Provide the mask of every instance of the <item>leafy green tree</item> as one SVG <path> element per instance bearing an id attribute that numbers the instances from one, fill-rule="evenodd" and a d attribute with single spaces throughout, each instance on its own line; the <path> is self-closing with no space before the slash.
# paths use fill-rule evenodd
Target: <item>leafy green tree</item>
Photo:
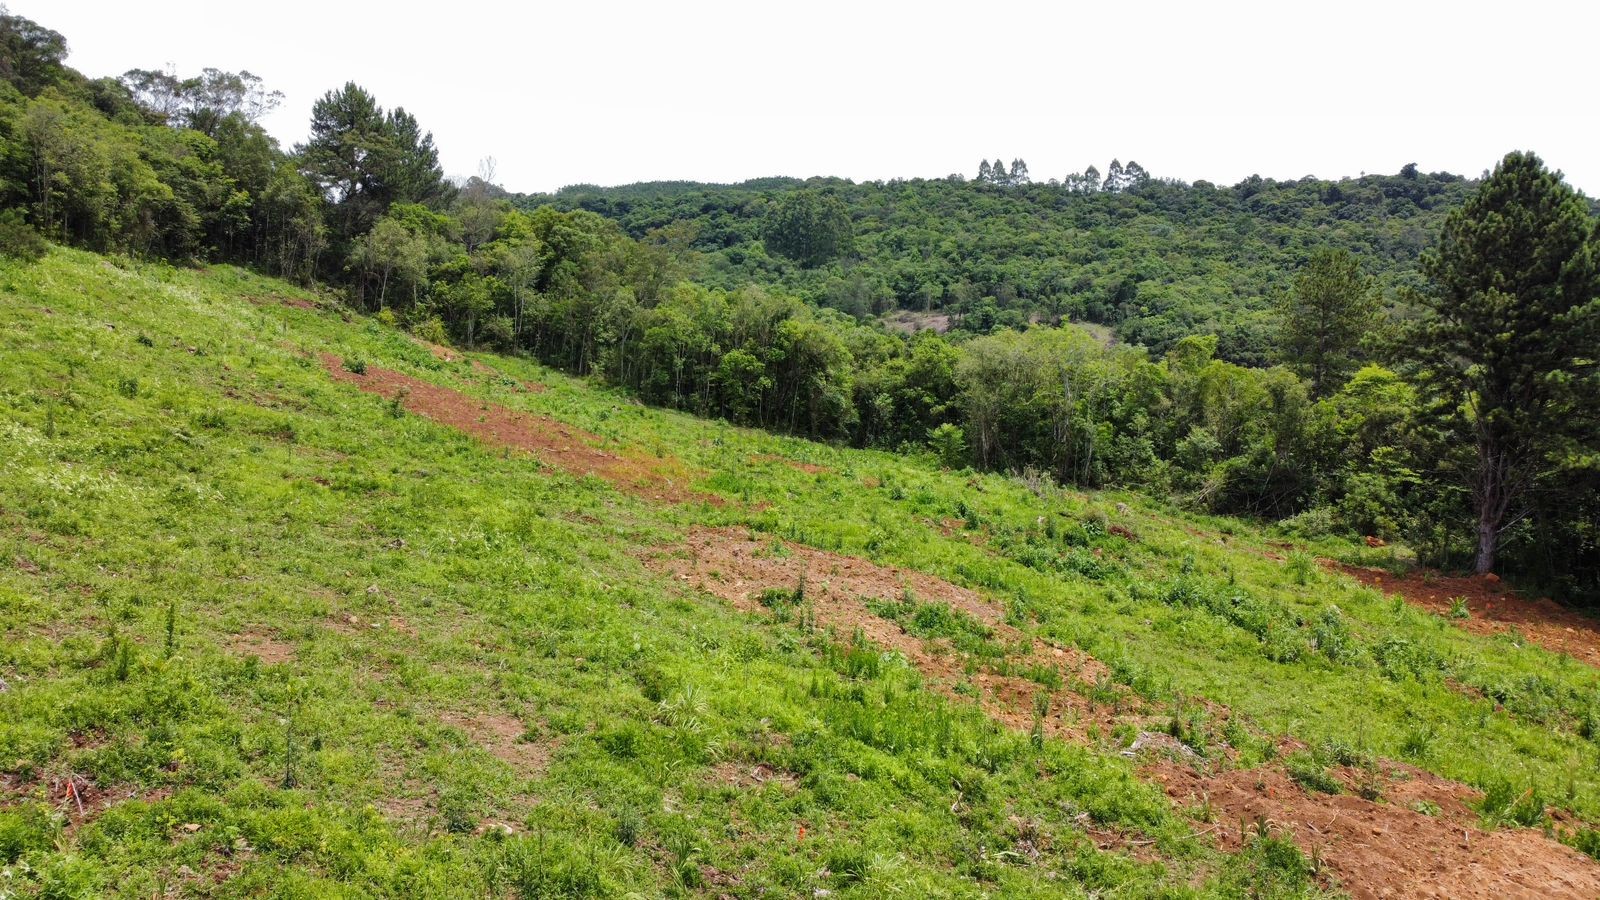
<path id="1" fill-rule="evenodd" d="M 767 214 L 763 229 L 763 237 L 768 248 L 808 268 L 814 268 L 849 252 L 854 244 L 850 217 L 845 207 L 836 197 L 809 190 L 787 194 L 774 203 Z"/>
<path id="2" fill-rule="evenodd" d="M 1431 285 L 1420 297 L 1427 313 L 1415 335 L 1422 390 L 1474 450 L 1472 463 L 1459 472 L 1470 494 L 1475 533 L 1475 572 L 1492 572 L 1505 530 L 1529 514 L 1536 494 L 1558 466 L 1557 453 L 1594 452 L 1600 438 L 1589 426 L 1596 403 L 1596 348 L 1600 346 L 1600 242 L 1585 200 L 1530 152 L 1509 153 L 1464 206 L 1448 215 L 1438 248 L 1423 257 L 1422 268 Z"/>
<path id="3" fill-rule="evenodd" d="M 1279 305 L 1282 319 L 1280 347 L 1283 361 L 1311 382 L 1313 395 L 1325 396 L 1355 367 L 1358 348 L 1380 310 L 1376 289 L 1356 258 L 1344 249 L 1323 248 L 1314 253 L 1305 267 L 1296 276 L 1293 288 Z"/>
<path id="4" fill-rule="evenodd" d="M 67 43 L 62 35 L 23 17 L 10 14 L 0 6 L 0 77 L 14 85 L 25 96 L 31 97 L 62 78 L 64 73 L 63 62 L 67 54 Z"/>

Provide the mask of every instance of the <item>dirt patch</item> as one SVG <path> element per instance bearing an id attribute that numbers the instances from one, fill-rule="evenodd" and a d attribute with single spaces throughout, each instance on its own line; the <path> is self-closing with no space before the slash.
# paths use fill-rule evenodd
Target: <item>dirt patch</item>
<path id="1" fill-rule="evenodd" d="M 468 714 L 446 713 L 440 720 L 465 732 L 473 742 L 495 757 L 508 764 L 523 778 L 537 777 L 545 772 L 555 748 L 554 743 L 526 740 L 528 729 L 519 719 L 507 715 L 491 714 Z"/>
<path id="2" fill-rule="evenodd" d="M 281 295 L 259 295 L 244 298 L 249 302 L 257 306 L 273 304 L 304 310 L 314 310 L 318 308 L 315 303 L 301 298 L 289 297 Z"/>
<path id="3" fill-rule="evenodd" d="M 875 614 L 868 605 L 869 600 L 899 601 L 908 591 L 918 602 L 943 604 L 990 629 L 992 640 L 1010 648 L 1005 661 L 1011 668 L 1037 667 L 1055 670 L 1066 683 L 1098 681 L 1108 673 L 1102 664 L 1077 649 L 1052 645 L 1027 636 L 1005 622 L 1004 611 L 977 593 L 921 573 L 787 543 L 737 528 L 693 528 L 680 548 L 651 557 L 647 564 L 747 611 L 764 611 L 761 598 L 766 591 L 793 591 L 804 581 L 804 602 L 817 625 L 847 636 L 857 633 L 875 645 L 900 653 L 927 678 L 931 688 L 947 695 L 976 691 L 978 701 L 991 716 L 1014 728 L 1027 729 L 1034 725 L 1034 705 L 1041 692 L 1049 694 L 1049 711 L 1041 723 L 1048 732 L 1084 737 L 1090 725 L 1109 727 L 1109 713 L 1069 690 L 1050 692 L 1039 681 L 987 668 L 969 672 L 970 660 L 943 639 L 929 640 L 909 633 L 894 621 Z"/>
<path id="4" fill-rule="evenodd" d="M 412 336 L 413 341 L 429 351 L 433 356 L 441 361 L 449 363 L 457 362 L 462 358 L 460 354 L 452 349 L 439 344 L 428 341 L 418 337 Z"/>
<path id="5" fill-rule="evenodd" d="M 1400 577 L 1383 570 L 1325 560 L 1326 565 L 1380 591 L 1399 595 L 1414 605 L 1448 617 L 1457 598 L 1464 599 L 1470 615 L 1465 619 L 1450 619 L 1466 630 L 1480 634 L 1493 635 L 1516 629 L 1529 641 L 1552 652 L 1566 654 L 1592 666 L 1600 667 L 1600 622 L 1547 599 L 1527 600 L 1492 576 L 1447 576 L 1424 570 L 1413 570 Z"/>
<path id="6" fill-rule="evenodd" d="M 833 469 L 822 465 L 795 460 L 774 454 L 761 454 L 751 456 L 748 461 L 752 464 L 758 464 L 766 462 L 776 462 L 805 473 L 814 475 L 818 474 L 831 473 Z"/>
<path id="7" fill-rule="evenodd" d="M 739 529 L 693 529 L 679 549 L 650 558 L 649 566 L 748 611 L 765 610 L 760 598 L 768 590 L 791 592 L 805 579 L 804 602 L 819 625 L 859 634 L 875 644 L 902 654 L 925 675 L 931 688 L 949 696 L 974 694 L 987 715 L 1018 730 L 1034 727 L 1034 702 L 1045 692 L 1050 712 L 1039 721 L 1049 735 L 1083 741 L 1093 728 L 1103 734 L 1114 724 L 1149 722 L 1130 754 L 1152 760 L 1144 771 L 1179 807 L 1208 809 L 1210 825 L 1196 831 L 1226 849 L 1238 849 L 1258 822 L 1293 839 L 1356 897 L 1600 897 L 1600 864 L 1532 829 L 1481 831 L 1469 802 L 1478 796 L 1471 789 L 1403 764 L 1380 761 L 1374 777 L 1354 770 L 1335 770 L 1347 791 L 1337 795 L 1309 792 L 1293 781 L 1279 763 L 1254 770 L 1212 771 L 1193 749 L 1156 730 L 1160 719 L 1088 702 L 1069 686 L 1100 680 L 1105 667 L 1081 652 L 1032 639 L 1005 623 L 1003 612 L 979 594 L 926 575 L 787 543 Z M 1051 666 L 1062 672 L 1069 689 L 1049 691 L 1037 681 L 991 671 L 970 671 L 972 661 L 946 642 L 922 640 L 870 610 L 868 599 L 896 600 L 908 589 L 921 601 L 944 603 L 991 628 L 993 639 L 1011 645 L 1009 661 Z M 1086 824 L 1098 844 L 1131 852 L 1147 848 L 1118 834 L 1095 832 Z M 1355 792 L 1361 783 L 1375 781 L 1381 799 L 1367 800 Z M 721 779 L 742 784 L 743 771 L 719 771 Z M 1287 739 L 1279 749 L 1286 754 L 1304 746 Z M 1227 710 L 1206 702 L 1208 712 L 1225 719 Z"/>
<path id="8" fill-rule="evenodd" d="M 601 437 L 543 416 L 514 411 L 411 376 L 368 364 L 364 375 L 348 371 L 337 357 L 324 353 L 322 361 L 335 380 L 355 385 L 363 391 L 393 400 L 398 397 L 403 409 L 469 434 L 487 443 L 530 452 L 543 462 L 575 476 L 594 475 L 636 495 L 665 502 L 703 502 L 719 505 L 720 498 L 688 488 L 698 475 L 676 459 L 648 457 L 636 452 L 620 454 L 600 449 Z"/>
<path id="9" fill-rule="evenodd" d="M 75 773 L 59 773 L 27 779 L 9 773 L 0 775 L 0 807 L 29 798 L 47 803 L 61 815 L 71 830 L 93 821 L 110 808 L 124 802 L 139 800 L 149 803 L 156 803 L 172 795 L 173 789 L 166 786 L 146 788 L 126 784 L 102 786 L 86 775 Z"/>
<path id="10" fill-rule="evenodd" d="M 274 632 L 263 629 L 251 629 L 231 637 L 226 643 L 229 650 L 237 654 L 255 656 L 268 665 L 276 665 L 290 662 L 296 658 L 297 649 L 295 645 L 283 640 Z"/>
<path id="11" fill-rule="evenodd" d="M 1223 849 L 1236 849 L 1263 824 L 1273 833 L 1287 836 L 1325 867 L 1352 896 L 1359 899 L 1385 897 L 1488 898 L 1521 897 L 1600 898 L 1600 863 L 1529 828 L 1482 831 L 1466 802 L 1472 793 L 1462 786 L 1413 769 L 1404 772 L 1402 780 L 1389 779 L 1383 790 L 1385 802 L 1369 801 L 1353 794 L 1308 793 L 1278 769 L 1238 770 L 1208 775 L 1174 763 L 1161 763 L 1148 771 L 1176 804 L 1209 809 L 1216 823 L 1207 829 Z M 1410 808 L 1424 800 L 1439 810 L 1433 816 Z M 1349 784 L 1352 777 L 1347 771 L 1341 780 Z"/>

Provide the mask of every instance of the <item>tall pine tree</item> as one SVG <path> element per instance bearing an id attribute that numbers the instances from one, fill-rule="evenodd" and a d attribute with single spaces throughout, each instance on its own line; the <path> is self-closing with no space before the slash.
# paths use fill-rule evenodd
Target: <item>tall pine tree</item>
<path id="1" fill-rule="evenodd" d="M 1559 455 L 1600 447 L 1592 428 L 1597 348 L 1600 344 L 1600 241 L 1585 201 L 1532 153 L 1514 152 L 1506 156 L 1471 199 L 1447 218 L 1438 248 L 1423 257 L 1423 270 L 1431 284 L 1422 298 L 1426 313 L 1415 334 L 1421 385 L 1458 439 L 1469 441 L 1475 453 L 1458 474 L 1469 490 L 1475 521 L 1475 572 L 1492 572 L 1505 532 L 1536 509 L 1536 496 L 1562 464 Z"/>

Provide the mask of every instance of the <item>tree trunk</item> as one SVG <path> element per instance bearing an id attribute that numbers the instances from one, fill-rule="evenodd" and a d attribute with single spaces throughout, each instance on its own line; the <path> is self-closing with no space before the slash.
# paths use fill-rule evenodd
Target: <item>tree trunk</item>
<path id="1" fill-rule="evenodd" d="M 1492 572 L 1495 560 L 1498 538 L 1498 527 L 1492 522 L 1481 519 L 1477 531 L 1477 539 L 1478 543 L 1474 566 L 1474 573 L 1480 575 Z"/>

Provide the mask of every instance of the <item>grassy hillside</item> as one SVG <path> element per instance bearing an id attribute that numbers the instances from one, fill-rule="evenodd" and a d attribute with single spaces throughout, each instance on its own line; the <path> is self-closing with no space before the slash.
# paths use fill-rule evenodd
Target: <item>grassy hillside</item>
<path id="1" fill-rule="evenodd" d="M 0 266 L 0 896 L 826 896 L 1302 896 L 1403 886 L 1423 873 L 1448 892 L 1530 889 L 1579 898 L 1600 891 L 1600 865 L 1556 840 L 1600 848 L 1587 823 L 1600 822 L 1600 673 L 1510 631 L 1483 635 L 1469 606 L 1431 614 L 1318 564 L 1318 557 L 1400 567 L 1389 548 L 1283 545 L 1232 521 L 1189 516 L 1133 495 L 1076 493 L 1027 479 L 942 471 L 930 460 L 824 446 L 647 408 L 520 360 L 446 352 L 239 269 L 180 270 L 58 250 L 36 264 Z"/>

